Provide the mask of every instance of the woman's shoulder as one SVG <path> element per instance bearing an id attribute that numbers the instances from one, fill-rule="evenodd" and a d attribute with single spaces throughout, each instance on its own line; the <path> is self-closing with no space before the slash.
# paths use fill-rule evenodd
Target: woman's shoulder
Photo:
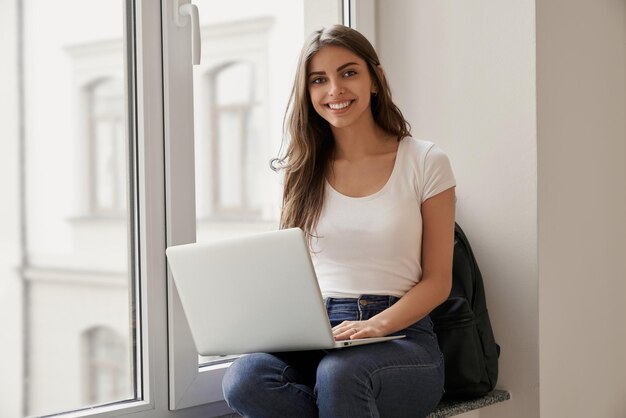
<path id="1" fill-rule="evenodd" d="M 434 142 L 422 139 L 419 139 L 409 136 L 402 138 L 402 142 L 405 143 L 405 148 L 408 149 L 407 155 L 408 153 L 411 159 L 423 160 L 429 152 L 434 149 L 440 151 Z"/>
<path id="2" fill-rule="evenodd" d="M 414 175 L 415 189 L 420 197 L 422 202 L 447 188 L 455 186 L 456 182 L 448 156 L 435 143 L 431 141 L 406 137 L 402 141 L 406 141 L 404 148 L 406 150 L 404 158 Z"/>

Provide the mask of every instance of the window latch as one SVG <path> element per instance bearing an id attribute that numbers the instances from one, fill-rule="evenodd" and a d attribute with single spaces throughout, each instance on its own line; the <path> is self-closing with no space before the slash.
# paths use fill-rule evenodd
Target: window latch
<path id="1" fill-rule="evenodd" d="M 191 41 L 192 51 L 192 61 L 193 65 L 200 65 L 201 47 L 201 42 L 199 21 L 198 8 L 188 0 L 174 0 L 174 5 L 175 9 L 174 12 L 175 22 L 178 27 L 183 27 L 187 25 L 188 17 L 191 22 L 191 33 L 192 37 Z"/>

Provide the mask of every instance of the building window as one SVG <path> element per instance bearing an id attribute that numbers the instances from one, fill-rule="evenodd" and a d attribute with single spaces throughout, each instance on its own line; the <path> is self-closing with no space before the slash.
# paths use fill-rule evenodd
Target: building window
<path id="1" fill-rule="evenodd" d="M 260 215 L 260 206 L 254 192 L 254 167 L 251 163 L 263 138 L 259 134 L 257 122 L 259 104 L 254 98 L 255 67 L 249 62 L 232 62 L 222 66 L 210 73 L 210 105 L 209 109 L 211 122 L 210 139 L 213 162 L 213 188 L 212 205 L 216 215 L 255 217 Z"/>
<path id="2" fill-rule="evenodd" d="M 98 326 L 89 329 L 83 333 L 84 373 L 86 380 L 84 396 L 84 402 L 88 404 L 100 404 L 115 401 L 126 396 L 129 392 L 130 385 L 128 369 L 129 365 L 129 354 L 124 337 L 108 327 Z"/>
<path id="3" fill-rule="evenodd" d="M 116 215 L 126 213 L 126 165 L 124 106 L 124 90 L 122 81 L 114 78 L 108 78 L 92 84 L 87 88 L 87 118 L 90 168 L 89 179 L 89 203 L 90 213 L 94 215 Z"/>

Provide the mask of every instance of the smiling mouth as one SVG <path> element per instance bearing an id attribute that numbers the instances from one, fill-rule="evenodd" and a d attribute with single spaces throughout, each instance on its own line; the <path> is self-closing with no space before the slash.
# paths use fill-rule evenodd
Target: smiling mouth
<path id="1" fill-rule="evenodd" d="M 326 104 L 330 109 L 335 110 L 342 110 L 350 106 L 353 102 L 353 100 L 349 100 L 351 101 L 347 101 L 338 103 L 330 103 Z"/>

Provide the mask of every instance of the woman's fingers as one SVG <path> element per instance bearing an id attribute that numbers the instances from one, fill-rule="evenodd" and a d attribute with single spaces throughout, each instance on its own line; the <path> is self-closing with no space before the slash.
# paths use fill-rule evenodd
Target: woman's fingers
<path id="1" fill-rule="evenodd" d="M 348 339 L 352 339 L 354 335 L 358 334 L 359 332 L 360 331 L 354 328 L 350 328 L 352 329 L 348 329 L 341 333 L 336 335 L 335 339 L 341 340 Z"/>
<path id="2" fill-rule="evenodd" d="M 365 338 L 374 337 L 372 329 L 368 327 L 360 330 L 350 336 L 350 339 L 354 339 Z"/>
<path id="3" fill-rule="evenodd" d="M 344 322 L 336 326 L 332 329 L 333 333 L 333 337 L 337 340 L 342 340 L 350 338 L 352 334 L 353 335 L 358 332 L 358 321 L 344 321 Z"/>
<path id="4" fill-rule="evenodd" d="M 344 322 L 336 326 L 332 329 L 335 340 L 340 340 L 362 338 L 366 338 L 371 337 L 378 336 L 375 329 L 370 326 L 366 321 L 344 321 Z"/>

